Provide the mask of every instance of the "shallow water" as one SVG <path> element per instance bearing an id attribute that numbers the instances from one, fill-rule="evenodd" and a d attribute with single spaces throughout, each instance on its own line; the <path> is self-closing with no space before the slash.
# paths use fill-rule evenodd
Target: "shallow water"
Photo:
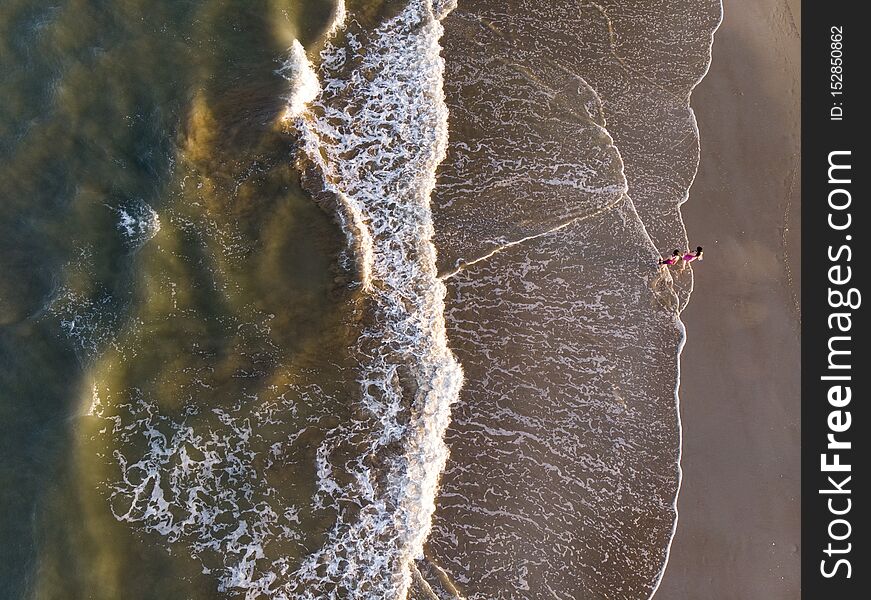
<path id="1" fill-rule="evenodd" d="M 427 556 L 443 568 L 466 597 L 646 598 L 658 585 L 675 523 L 679 483 L 680 431 L 676 392 L 684 333 L 677 312 L 689 299 L 692 271 L 657 271 L 656 258 L 669 247 L 688 247 L 679 210 L 697 168 L 699 145 L 688 94 L 708 68 L 712 30 L 719 24 L 720 4 L 584 3 L 554 2 L 545 7 L 522 1 L 496 7 L 472 1 L 463 3 L 445 21 L 446 86 L 452 138 L 435 193 L 436 239 L 448 285 L 448 336 L 468 376 L 446 438 L 452 457 L 445 472 Z"/>
<path id="2" fill-rule="evenodd" d="M 678 361 L 684 333 L 677 312 L 688 301 L 692 272 L 666 274 L 655 268 L 658 252 L 688 243 L 679 213 L 698 164 L 698 141 L 688 95 L 706 69 L 720 4 L 593 3 L 493 3 L 415 0 L 118 2 L 13 0 L 0 7 L 0 398 L 3 443 L 0 585 L 13 598 L 288 598 L 293 597 L 646 598 L 655 587 L 668 555 L 679 482 Z"/>

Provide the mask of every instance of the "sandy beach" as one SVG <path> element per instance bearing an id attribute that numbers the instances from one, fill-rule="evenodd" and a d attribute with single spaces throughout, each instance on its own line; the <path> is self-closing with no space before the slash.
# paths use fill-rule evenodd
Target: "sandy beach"
<path id="1" fill-rule="evenodd" d="M 725 0 L 724 21 L 716 35 L 710 72 L 693 94 L 692 105 L 698 118 L 701 140 L 701 165 L 683 213 L 692 246 L 705 245 L 707 259 L 695 268 L 695 290 L 683 317 L 689 335 L 682 359 L 681 407 L 683 430 L 683 479 L 679 502 L 679 521 L 668 568 L 656 597 L 662 599 L 796 599 L 800 593 L 799 479 L 800 475 L 800 273 L 800 10 L 798 1 L 767 0 L 759 3 Z"/>

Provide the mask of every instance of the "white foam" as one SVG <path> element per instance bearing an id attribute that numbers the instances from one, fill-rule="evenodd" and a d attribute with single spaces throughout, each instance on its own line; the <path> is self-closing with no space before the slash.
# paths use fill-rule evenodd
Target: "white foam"
<path id="1" fill-rule="evenodd" d="M 293 592 L 299 598 L 405 598 L 410 584 L 410 562 L 422 556 L 423 543 L 429 534 L 438 479 L 448 455 L 443 436 L 462 383 L 462 371 L 447 345 L 444 318 L 445 287 L 437 277 L 429 198 L 435 184 L 435 172 L 447 149 L 447 115 L 442 88 L 443 69 L 439 41 L 443 31 L 429 0 L 412 0 L 400 14 L 384 23 L 364 41 L 348 31 L 344 49 L 328 44 L 321 56 L 322 94 L 295 121 L 306 157 L 320 169 L 326 190 L 333 193 L 342 205 L 340 216 L 358 259 L 358 277 L 371 298 L 375 323 L 365 330 L 359 342 L 360 355 L 367 357 L 361 368 L 361 403 L 374 425 L 368 452 L 351 465 L 353 482 L 340 487 L 333 477 L 329 459 L 333 443 L 327 440 L 318 451 L 319 501 L 341 498 L 351 499 L 361 507 L 352 517 L 341 516 L 323 548 L 309 556 L 294 577 Z M 413 385 L 399 383 L 403 373 L 409 371 Z M 336 435 L 359 435 L 365 428 L 350 432 L 337 431 Z M 439 16 L 446 14 L 445 3 L 439 3 Z M 376 458 L 377 469 L 369 468 L 370 458 Z M 398 443 L 400 454 L 391 449 Z"/>
<path id="2" fill-rule="evenodd" d="M 118 445 L 112 456 L 120 468 L 120 479 L 106 484 L 110 507 L 115 519 L 164 536 L 170 544 L 182 543 L 194 557 L 204 561 L 203 572 L 216 576 L 219 591 L 242 590 L 246 599 L 287 597 L 273 589 L 280 574 L 290 570 L 288 558 L 267 556 L 266 550 L 273 542 L 297 538 L 298 509 L 286 506 L 281 516 L 265 500 L 276 493 L 264 485 L 263 475 L 256 467 L 252 436 L 255 426 L 263 420 L 254 412 L 255 423 L 223 410 L 215 410 L 220 427 L 189 423 L 198 421 L 198 412 L 193 406 L 186 410 L 186 418 L 179 420 L 166 415 L 138 389 L 126 392 L 127 400 L 110 402 L 110 408 L 101 403 L 96 384 L 93 391 L 94 402 L 89 414 L 111 424 L 100 433 L 110 437 Z M 209 568 L 216 560 L 221 569 Z"/>
<path id="3" fill-rule="evenodd" d="M 301 114 L 309 103 L 317 97 L 320 91 L 320 85 L 313 67 L 307 56 L 304 48 L 298 40 L 294 40 L 289 51 L 288 59 L 276 72 L 290 82 L 290 89 L 286 99 L 287 105 L 282 120 L 288 120 L 295 118 Z"/>
<path id="4" fill-rule="evenodd" d="M 326 33 L 326 37 L 331 38 L 340 30 L 345 26 L 347 19 L 347 12 L 345 0 L 337 0 L 336 6 L 334 10 L 332 22 Z"/>
<path id="5" fill-rule="evenodd" d="M 160 230 L 160 220 L 158 215 L 151 206 L 141 200 L 136 200 L 128 206 L 124 206 L 114 209 L 118 216 L 117 227 L 128 243 L 135 248 L 139 248 L 155 236 Z"/>

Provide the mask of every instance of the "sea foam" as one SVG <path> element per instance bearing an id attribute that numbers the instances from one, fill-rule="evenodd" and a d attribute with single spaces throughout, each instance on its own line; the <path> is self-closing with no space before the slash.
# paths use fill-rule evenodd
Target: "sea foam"
<path id="1" fill-rule="evenodd" d="M 337 200 L 339 222 L 344 226 L 357 258 L 357 276 L 369 302 L 371 318 L 359 341 L 362 422 L 337 432 L 318 452 L 319 502 L 351 502 L 356 510 L 342 511 L 324 546 L 309 556 L 294 577 L 295 596 L 307 598 L 404 598 L 410 585 L 410 563 L 420 556 L 430 528 L 438 479 L 448 455 L 443 436 L 462 383 L 462 370 L 447 345 L 444 318 L 445 287 L 437 276 L 430 198 L 438 165 L 446 155 L 447 115 L 442 87 L 444 65 L 439 53 L 442 28 L 430 1 L 412 0 L 404 10 L 369 34 L 345 31 L 343 48 L 329 43 L 321 54 L 321 93 L 293 122 L 301 138 L 303 159 L 316 167 L 324 190 Z M 332 455 L 344 439 L 365 439 L 364 452 L 344 464 Z M 349 476 L 340 484 L 333 471 L 344 470 Z M 447 13 L 444 2 L 437 6 L 439 17 Z"/>
<path id="2" fill-rule="evenodd" d="M 277 72 L 283 77 L 289 81 L 290 89 L 286 99 L 286 109 L 282 119 L 287 120 L 292 119 L 300 115 L 309 103 L 316 98 L 320 91 L 318 79 L 302 45 L 298 40 L 294 40 L 289 52 L 289 57 Z"/>

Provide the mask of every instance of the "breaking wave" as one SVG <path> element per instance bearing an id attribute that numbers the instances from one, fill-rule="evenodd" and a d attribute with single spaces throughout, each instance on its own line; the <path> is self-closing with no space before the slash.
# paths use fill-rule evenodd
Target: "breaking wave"
<path id="1" fill-rule="evenodd" d="M 317 99 L 293 122 L 301 137 L 303 166 L 309 166 L 309 187 L 317 194 L 330 196 L 355 253 L 356 273 L 366 305 L 366 322 L 357 350 L 360 357 L 361 417 L 352 426 L 336 429 L 318 452 L 320 485 L 317 501 L 336 505 L 340 516 L 325 545 L 308 557 L 294 579 L 302 598 L 403 598 L 411 585 L 410 563 L 420 556 L 429 532 L 437 485 L 447 457 L 443 436 L 462 383 L 462 371 L 447 345 L 444 317 L 445 287 L 437 275 L 430 200 L 436 169 L 446 153 L 447 115 L 442 88 L 443 62 L 440 57 L 441 17 L 449 8 L 422 0 L 412 0 L 405 9 L 370 33 L 351 27 L 344 31 L 344 45 L 329 44 L 321 54 L 321 90 Z M 344 461 L 347 445 L 363 450 Z"/>

